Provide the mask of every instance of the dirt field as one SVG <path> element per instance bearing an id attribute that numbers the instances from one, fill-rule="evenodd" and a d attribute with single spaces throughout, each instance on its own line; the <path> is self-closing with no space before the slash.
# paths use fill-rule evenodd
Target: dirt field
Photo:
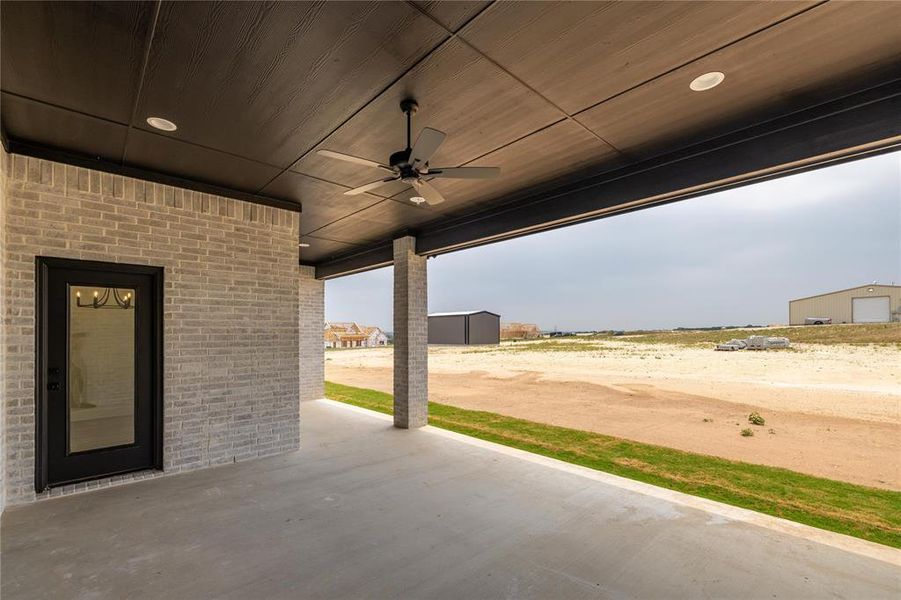
<path id="1" fill-rule="evenodd" d="M 492 348 L 434 347 L 430 349 L 430 400 L 466 408 L 485 410 L 546 423 L 608 434 L 634 440 L 755 463 L 779 466 L 802 472 L 877 487 L 901 490 L 901 350 L 896 346 L 799 345 L 788 351 L 718 353 L 704 347 L 608 340 L 563 340 L 506 344 Z M 392 392 L 391 348 L 326 352 L 326 377 L 329 381 Z M 748 425 L 747 415 L 756 410 L 767 419 L 763 428 Z M 755 436 L 743 437 L 738 433 L 750 426 Z"/>

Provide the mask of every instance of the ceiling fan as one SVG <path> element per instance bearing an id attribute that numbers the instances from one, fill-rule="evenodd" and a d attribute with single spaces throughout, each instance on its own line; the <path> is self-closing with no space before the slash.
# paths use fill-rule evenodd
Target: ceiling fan
<path id="1" fill-rule="evenodd" d="M 446 136 L 443 132 L 430 128 L 424 128 L 420 133 L 415 143 L 411 146 L 411 132 L 412 116 L 419 108 L 415 100 L 405 99 L 400 104 L 401 110 L 406 114 L 407 126 L 407 145 L 405 149 L 392 154 L 387 165 L 370 160 L 324 149 L 318 150 L 318 155 L 381 169 L 392 175 L 344 192 L 347 195 L 357 195 L 374 189 L 393 181 L 402 181 L 412 186 L 416 195 L 410 197 L 411 201 L 417 204 L 426 203 L 430 205 L 439 204 L 445 200 L 441 193 L 427 181 L 434 178 L 450 178 L 483 179 L 497 177 L 501 168 L 493 167 L 429 167 L 429 160 L 443 142 Z"/>

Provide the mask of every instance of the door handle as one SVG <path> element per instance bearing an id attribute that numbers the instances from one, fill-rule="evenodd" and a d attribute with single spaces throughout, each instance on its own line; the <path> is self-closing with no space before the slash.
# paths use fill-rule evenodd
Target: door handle
<path id="1" fill-rule="evenodd" d="M 60 390 L 60 386 L 61 387 L 59 382 L 52 382 L 48 383 L 47 388 L 50 391 L 56 391 Z"/>

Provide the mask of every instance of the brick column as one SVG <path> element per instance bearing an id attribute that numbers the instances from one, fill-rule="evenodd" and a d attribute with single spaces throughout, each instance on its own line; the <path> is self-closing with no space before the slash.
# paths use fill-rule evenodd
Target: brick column
<path id="1" fill-rule="evenodd" d="M 300 400 L 304 401 L 324 398 L 324 343 L 323 339 L 324 319 L 324 281 L 315 279 L 315 267 L 300 266 L 299 305 L 299 356 Z"/>
<path id="2" fill-rule="evenodd" d="M 428 420 L 428 392 L 427 385 L 428 369 L 427 272 L 426 257 L 415 254 L 416 237 L 406 236 L 393 241 L 394 267 L 394 425 L 400 428 L 415 428 L 425 426 Z"/>

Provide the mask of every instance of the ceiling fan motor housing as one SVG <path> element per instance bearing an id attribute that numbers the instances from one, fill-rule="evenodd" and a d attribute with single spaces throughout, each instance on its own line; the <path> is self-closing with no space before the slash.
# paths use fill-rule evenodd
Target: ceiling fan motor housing
<path id="1" fill-rule="evenodd" d="M 407 147 L 407 149 L 396 152 L 391 155 L 389 161 L 389 165 L 393 167 L 402 167 L 409 164 L 409 160 L 411 149 Z"/>

